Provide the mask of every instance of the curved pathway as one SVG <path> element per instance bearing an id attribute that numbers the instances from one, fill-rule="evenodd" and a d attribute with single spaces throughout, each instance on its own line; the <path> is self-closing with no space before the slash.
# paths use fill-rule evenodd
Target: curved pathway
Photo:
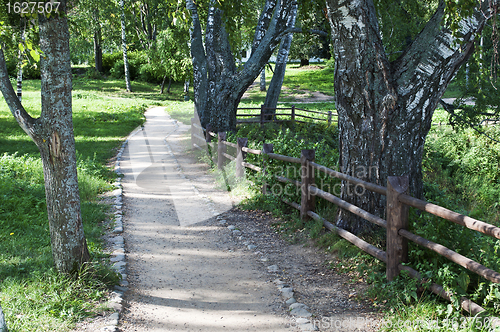
<path id="1" fill-rule="evenodd" d="M 143 128 L 130 138 L 122 158 L 121 164 L 124 207 L 124 231 L 129 289 L 125 295 L 126 305 L 119 322 L 118 329 L 123 332 L 140 331 L 294 331 L 284 313 L 276 286 L 262 278 L 262 271 L 251 252 L 228 249 L 223 239 L 233 235 L 226 227 L 220 227 L 215 216 L 231 208 L 233 204 L 200 194 L 196 187 L 214 186 L 208 178 L 194 186 L 181 170 L 174 151 L 185 148 L 180 139 L 189 127 L 172 121 L 161 107 L 146 111 L 146 122 Z"/>

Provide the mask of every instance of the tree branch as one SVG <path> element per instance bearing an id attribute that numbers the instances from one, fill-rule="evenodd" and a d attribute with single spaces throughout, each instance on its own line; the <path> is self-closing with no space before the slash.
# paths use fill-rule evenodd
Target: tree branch
<path id="1" fill-rule="evenodd" d="M 439 7 L 422 31 L 412 43 L 392 65 L 395 79 L 399 82 L 400 91 L 405 91 L 408 84 L 413 85 L 415 81 L 409 78 L 414 75 L 419 78 L 420 83 L 426 90 L 438 88 L 438 94 L 443 94 L 449 82 L 460 66 L 468 60 L 474 49 L 474 45 L 475 37 L 481 32 L 487 19 L 481 12 L 487 7 L 483 0 L 483 8 L 476 10 L 473 16 L 468 18 L 464 18 L 461 22 L 461 35 L 458 39 L 454 39 L 451 31 L 447 28 L 442 27 L 445 5 L 443 1 L 440 1 Z M 442 83 L 437 87 L 427 84 L 436 80 Z"/>
<path id="2" fill-rule="evenodd" d="M 37 119 L 32 118 L 26 111 L 19 100 L 16 94 L 10 81 L 7 69 L 4 55 L 3 48 L 0 48 L 0 89 L 11 112 L 23 130 L 35 141 L 34 127 Z"/>
<path id="3" fill-rule="evenodd" d="M 253 50 L 249 59 L 246 63 L 241 73 L 241 79 L 255 79 L 251 78 L 254 71 L 254 66 L 260 67 L 255 71 L 259 72 L 264 68 L 265 64 L 281 41 L 281 39 L 284 35 L 284 31 L 289 27 L 288 23 L 291 12 L 298 3 L 294 0 L 279 0 L 274 9 L 274 14 L 272 15 L 268 13 L 266 15 L 262 14 L 258 24 L 261 25 L 261 21 L 263 18 L 266 20 L 271 17 L 266 31 L 259 43 L 254 43 L 256 46 Z M 272 0 L 267 0 L 266 7 L 268 2 Z M 262 59 L 266 59 L 263 63 Z"/>
<path id="4" fill-rule="evenodd" d="M 207 97 L 208 76 L 207 59 L 203 43 L 203 38 L 200 21 L 196 4 L 191 0 L 186 0 L 186 7 L 191 13 L 192 20 L 191 35 L 191 52 L 193 68 L 193 79 L 195 107 L 197 113 L 200 118 L 201 125 L 205 126 L 209 120 L 204 111 L 206 109 Z"/>
<path id="5" fill-rule="evenodd" d="M 483 131 L 478 129 L 477 126 L 470 122 L 465 119 L 454 112 L 455 109 L 453 105 L 445 102 L 443 99 L 439 99 L 441 100 L 439 101 L 445 110 L 446 111 L 452 116 L 458 119 L 462 122 L 465 123 L 471 128 L 480 134 L 497 143 L 500 143 L 500 141 L 493 138 L 487 134 Z"/>
<path id="6" fill-rule="evenodd" d="M 265 4 L 259 19 L 254 36 L 254 40 L 252 44 L 252 50 L 251 55 L 253 54 L 262 40 L 268 29 L 273 16 L 273 13 L 276 6 L 276 0 L 267 0 Z"/>
<path id="7" fill-rule="evenodd" d="M 314 34 L 319 35 L 325 37 L 329 37 L 330 35 L 330 33 L 320 30 L 317 29 L 313 29 L 305 30 L 301 28 L 297 27 L 292 27 L 294 28 L 287 29 L 284 33 L 284 34 L 293 33 L 303 33 Z"/>

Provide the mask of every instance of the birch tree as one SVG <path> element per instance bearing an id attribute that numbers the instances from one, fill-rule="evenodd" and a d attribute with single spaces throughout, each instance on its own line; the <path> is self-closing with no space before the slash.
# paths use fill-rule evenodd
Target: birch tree
<path id="1" fill-rule="evenodd" d="M 40 47 L 44 55 L 40 60 L 41 72 L 41 114 L 39 118 L 34 118 L 29 115 L 17 97 L 9 79 L 3 49 L 0 49 L 0 89 L 13 115 L 21 127 L 35 143 L 39 148 L 43 166 L 47 207 L 53 258 L 56 267 L 59 271 L 67 273 L 77 271 L 81 265 L 90 260 L 90 256 L 83 231 L 78 184 L 75 147 L 72 120 L 72 101 L 71 97 L 72 81 L 69 48 L 69 34 L 66 15 L 66 1 L 61 0 L 58 14 L 53 12 L 48 18 L 38 14 Z"/>
<path id="2" fill-rule="evenodd" d="M 192 0 L 186 0 L 186 5 L 191 14 L 193 24 L 191 32 L 191 54 L 193 62 L 194 80 L 194 97 L 195 107 L 203 127 L 211 126 L 212 130 L 221 131 L 227 131 L 235 128 L 237 107 L 243 94 L 261 72 L 274 51 L 289 28 L 289 18 L 297 4 L 295 0 L 267 0 L 258 21 L 252 45 L 252 54 L 241 70 L 237 68 L 234 55 L 229 42 L 229 37 L 225 25 L 223 9 L 210 4 L 208 11 L 205 35 L 203 37 L 197 4 Z"/>
<path id="3" fill-rule="evenodd" d="M 474 49 L 475 40 L 489 18 L 489 5 L 496 5 L 496 1 L 481 0 L 475 7 L 472 15 L 462 15 L 454 37 L 451 29 L 443 23 L 446 5 L 440 0 L 434 13 L 415 38 L 408 40 L 400 53 L 392 62 L 386 53 L 373 0 L 346 1 L 342 0 L 327 0 L 328 16 L 332 31 L 332 41 L 335 59 L 335 76 L 334 80 L 336 105 L 339 116 L 339 132 L 340 168 L 342 172 L 385 186 L 388 176 L 410 176 L 410 193 L 417 197 L 423 197 L 423 190 L 421 166 L 425 139 L 430 129 L 433 113 L 448 85 L 461 65 L 467 61 Z M 385 198 L 358 188 L 357 193 L 346 183 L 342 183 L 342 198 L 375 214 L 384 215 Z M 372 228 L 369 223 L 344 211 L 340 211 L 336 225 L 357 233 L 369 232 Z"/>
<path id="4" fill-rule="evenodd" d="M 293 37 L 293 33 L 288 33 L 281 41 L 276 60 L 276 63 L 272 78 L 264 101 L 265 113 L 270 115 L 274 115 L 277 104 L 281 91 L 287 65 L 289 52 Z M 297 6 L 295 6 L 289 16 L 287 24 L 290 28 L 294 28 L 297 14 Z"/>
<path id="5" fill-rule="evenodd" d="M 128 59 L 127 51 L 126 32 L 125 10 L 124 9 L 124 0 L 120 0 L 119 2 L 121 19 L 121 40 L 123 56 L 124 64 L 124 73 L 126 85 L 126 91 L 128 92 L 132 92 L 131 84 L 130 79 L 130 73 Z"/>

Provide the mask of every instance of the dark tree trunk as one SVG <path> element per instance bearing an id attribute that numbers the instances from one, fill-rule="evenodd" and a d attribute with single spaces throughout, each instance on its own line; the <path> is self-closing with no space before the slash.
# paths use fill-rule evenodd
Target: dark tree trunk
<path id="1" fill-rule="evenodd" d="M 260 91 L 262 92 L 266 91 L 266 79 L 265 68 L 261 71 L 260 78 Z"/>
<path id="2" fill-rule="evenodd" d="M 186 0 L 187 7 L 191 12 L 193 23 L 191 34 L 191 53 L 193 58 L 195 107 L 203 127 L 211 126 L 212 130 L 221 132 L 234 129 L 236 125 L 236 113 L 237 107 L 243 94 L 261 72 L 288 27 L 288 17 L 297 3 L 291 0 L 278 1 L 274 0 L 267 0 L 257 26 L 252 47 L 252 54 L 241 71 L 237 70 L 223 21 L 221 10 L 213 7 L 209 8 L 204 48 L 203 43 L 203 38 L 196 4 L 191 0 Z"/>
<path id="3" fill-rule="evenodd" d="M 453 44 L 450 31 L 441 26 L 444 10 L 443 3 L 421 33 L 398 60 L 390 64 L 384 50 L 372 1 L 366 0 L 351 3 L 335 0 L 327 0 L 328 14 L 332 29 L 332 41 L 335 54 L 335 78 L 336 104 L 339 117 L 339 143 L 341 171 L 359 178 L 385 186 L 388 176 L 409 175 L 411 195 L 423 197 L 421 166 L 425 138 L 430 128 L 433 112 L 444 91 L 461 64 L 465 62 L 473 51 L 474 37 L 482 29 L 485 19 L 480 14 L 476 15 L 476 20 L 464 20 L 465 35 L 457 45 Z M 385 212 L 385 198 L 343 182 L 341 197 L 346 200 L 372 213 L 383 216 Z M 373 227 L 366 221 L 342 210 L 338 215 L 337 225 L 358 234 L 372 231 Z"/>
<path id="4" fill-rule="evenodd" d="M 302 67 L 304 66 L 308 66 L 310 63 L 308 58 L 306 59 L 300 59 L 300 66 Z"/>
<path id="5" fill-rule="evenodd" d="M 163 94 L 164 93 L 164 89 L 165 85 L 168 75 L 165 75 L 162 81 L 160 94 Z M 167 89 L 167 93 L 171 92 L 170 91 L 171 81 L 171 77 L 169 77 L 169 84 Z"/>
<path id="6" fill-rule="evenodd" d="M 100 35 L 97 31 L 94 34 L 94 44 L 95 64 L 95 69 L 96 71 L 101 73 L 103 72 L 102 55 L 102 50 L 100 40 Z"/>
<path id="7" fill-rule="evenodd" d="M 34 119 L 24 109 L 17 98 L 8 77 L 3 50 L 0 50 L 0 88 L 12 113 L 22 128 L 33 140 L 40 150 L 44 173 L 47 206 L 53 258 L 57 269 L 62 272 L 76 272 L 82 264 L 90 260 L 82 225 L 77 175 L 75 145 L 72 121 L 72 101 L 71 97 L 72 83 L 69 49 L 69 34 L 66 17 L 52 15 L 47 19 L 40 15 L 39 22 L 40 48 L 45 55 L 41 60 L 41 98 L 42 108 L 40 118 Z M 65 2 L 61 1 L 61 9 L 65 11 Z"/>
<path id="8" fill-rule="evenodd" d="M 95 8 L 94 13 L 94 18 L 96 21 L 96 27 L 94 33 L 94 47 L 95 65 L 95 69 L 96 71 L 101 73 L 103 72 L 102 55 L 102 34 L 99 17 L 99 10 Z"/>
<path id="9" fill-rule="evenodd" d="M 267 114 L 266 119 L 270 120 L 273 115 L 276 114 L 276 109 L 282 86 L 285 74 L 288 56 L 293 37 L 293 33 L 289 33 L 281 41 L 278 53 L 274 72 L 269 87 L 264 104 L 265 109 L 264 113 Z M 293 28 L 294 27 L 297 13 L 297 8 L 296 6 L 290 15 L 288 25 Z"/>

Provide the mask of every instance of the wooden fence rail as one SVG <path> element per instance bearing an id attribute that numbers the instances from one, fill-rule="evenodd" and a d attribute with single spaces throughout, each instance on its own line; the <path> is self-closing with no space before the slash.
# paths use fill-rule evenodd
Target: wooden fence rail
<path id="1" fill-rule="evenodd" d="M 301 196 L 300 204 L 280 198 L 287 204 L 298 210 L 302 219 L 312 218 L 321 221 L 325 227 L 376 258 L 386 263 L 386 275 L 388 280 L 392 280 L 403 270 L 407 271 L 413 278 L 421 280 L 420 274 L 409 266 L 403 264 L 408 262 L 408 240 L 429 249 L 492 282 L 500 284 L 500 273 L 484 266 L 439 244 L 409 232 L 408 213 L 410 206 L 432 214 L 500 240 L 500 228 L 422 200 L 407 195 L 409 181 L 407 177 L 388 176 L 387 187 L 376 185 L 334 170 L 314 162 L 315 155 L 314 150 L 303 150 L 300 158 L 277 154 L 272 152 L 272 144 L 263 144 L 263 150 L 249 149 L 247 138 L 237 138 L 237 144 L 225 141 L 225 133 L 203 135 L 200 127 L 193 122 L 191 135 L 193 147 L 199 148 L 208 142 L 203 142 L 205 136 L 207 141 L 212 137 L 218 137 L 219 146 L 236 148 L 236 158 L 225 151 L 218 154 L 218 160 L 217 164 L 221 170 L 228 159 L 236 161 L 236 176 L 243 177 L 245 167 L 258 172 L 267 172 L 265 165 L 266 158 L 287 162 L 301 164 L 301 181 L 279 176 L 274 176 L 277 181 L 292 184 L 300 188 Z M 314 183 L 314 169 L 329 175 L 362 187 L 367 190 L 387 196 L 387 221 L 372 214 L 338 197 L 316 187 Z M 316 195 L 366 220 L 386 229 L 386 247 L 385 251 L 370 244 L 351 233 L 334 225 L 314 212 Z M 473 315 L 483 312 L 483 308 L 466 298 L 461 298 L 461 307 Z M 431 284 L 430 288 L 432 292 L 450 301 L 453 294 L 446 292 L 441 285 Z M 246 162 L 247 153 L 265 156 L 262 167 Z M 495 326 L 500 326 L 499 318 L 493 318 Z M 262 191 L 266 192 L 265 183 Z"/>
<path id="2" fill-rule="evenodd" d="M 297 120 L 297 117 L 318 121 L 326 121 L 329 127 L 332 124 L 333 118 L 339 116 L 331 111 L 324 112 L 308 110 L 294 107 L 294 105 L 288 108 L 284 107 L 280 108 L 268 108 L 261 104 L 261 108 L 238 108 L 238 110 L 259 110 L 258 114 L 245 113 L 236 115 L 238 124 L 243 123 L 259 123 L 262 125 L 265 123 L 275 122 L 276 123 L 289 121 L 294 122 L 306 123 L 305 121 Z M 322 115 L 325 117 L 315 117 L 297 113 L 297 111 Z M 288 119 L 277 119 L 278 116 L 290 117 Z M 274 110 L 273 114 L 267 114 L 266 110 Z M 289 111 L 289 113 L 278 113 L 283 111 Z M 241 119 L 245 117 L 252 117 L 249 119 Z"/>

